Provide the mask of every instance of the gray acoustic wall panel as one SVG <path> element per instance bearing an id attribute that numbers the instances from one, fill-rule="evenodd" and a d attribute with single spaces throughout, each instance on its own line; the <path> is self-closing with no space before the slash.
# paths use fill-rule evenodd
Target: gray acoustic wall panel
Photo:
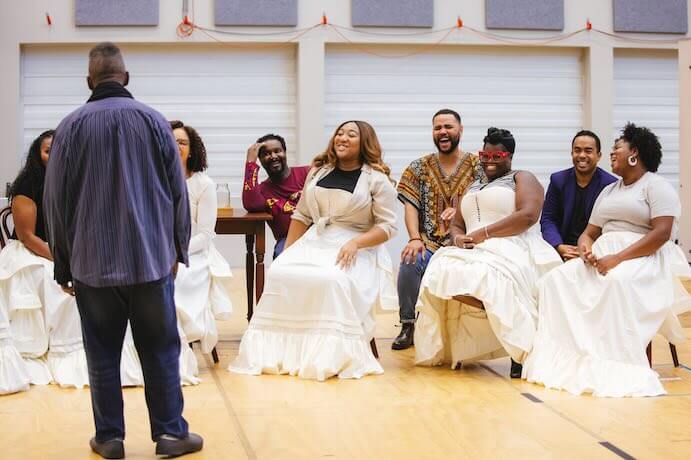
<path id="1" fill-rule="evenodd" d="M 538 30 L 564 30 L 564 0 L 486 0 L 486 28 L 491 29 L 515 29 Z"/>
<path id="2" fill-rule="evenodd" d="M 75 0 L 76 4 L 75 13 L 76 26 L 156 26 L 159 22 L 159 0 Z"/>
<path id="3" fill-rule="evenodd" d="M 614 32 L 639 32 L 662 33 L 675 33 L 686 34 L 688 26 L 687 0 L 614 0 Z"/>
<path id="4" fill-rule="evenodd" d="M 215 0 L 215 24 L 221 26 L 297 26 L 297 4 L 298 0 Z"/>
<path id="5" fill-rule="evenodd" d="M 434 11 L 434 0 L 352 0 L 352 22 L 353 26 L 393 27 L 425 27 L 429 28 L 433 27 Z"/>

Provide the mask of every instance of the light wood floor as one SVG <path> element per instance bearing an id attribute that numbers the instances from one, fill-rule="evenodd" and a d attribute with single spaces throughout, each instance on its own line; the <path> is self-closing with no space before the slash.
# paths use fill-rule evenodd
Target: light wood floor
<path id="1" fill-rule="evenodd" d="M 422 368 L 413 366 L 414 351 L 391 352 L 391 338 L 397 333 L 395 315 L 378 316 L 377 341 L 385 374 L 354 381 L 332 379 L 323 383 L 282 376 L 242 376 L 226 372 L 226 366 L 237 352 L 239 338 L 245 326 L 243 280 L 238 271 L 234 300 L 237 309 L 231 321 L 221 323 L 220 365 L 212 366 L 210 358 L 197 352 L 203 382 L 197 387 L 185 387 L 185 414 L 192 430 L 205 436 L 205 449 L 187 459 L 302 459 L 325 458 L 348 459 L 580 458 L 691 458 L 691 341 L 678 348 L 680 361 L 690 367 L 672 368 L 668 346 L 660 337 L 654 341 L 654 366 L 663 378 L 668 396 L 654 398 L 604 399 L 577 397 L 508 378 L 508 359 L 483 362 L 456 372 L 447 368 Z M 93 430 L 89 390 L 68 390 L 53 386 L 33 387 L 27 392 L 0 397 L 0 459 L 94 459 L 87 445 Z M 154 458 L 154 446 L 150 439 L 143 389 L 124 389 L 127 430 L 126 451 L 128 459 Z M 691 325 L 687 322 L 687 337 L 691 338 Z"/>

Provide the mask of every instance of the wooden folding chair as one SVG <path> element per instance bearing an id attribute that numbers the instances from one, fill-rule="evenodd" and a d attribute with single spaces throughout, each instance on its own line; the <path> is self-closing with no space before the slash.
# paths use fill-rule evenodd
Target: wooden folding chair
<path id="1" fill-rule="evenodd" d="M 670 351 L 672 356 L 674 368 L 679 367 L 679 362 L 676 347 L 673 343 L 669 343 Z M 646 349 L 646 353 L 649 363 L 649 364 L 652 369 L 652 342 L 650 342 Z"/>
<path id="2" fill-rule="evenodd" d="M 370 342 L 370 345 L 372 352 L 376 359 L 379 359 L 378 351 L 377 348 L 376 343 L 374 338 L 372 338 Z"/>
<path id="3" fill-rule="evenodd" d="M 11 208 L 12 207 L 8 206 L 0 210 L 0 249 L 4 248 L 8 243 L 12 233 L 10 229 L 9 221 L 11 216 Z"/>
<path id="4" fill-rule="evenodd" d="M 215 365 L 219 363 L 219 359 L 216 347 L 214 347 L 211 352 L 212 359 Z M 189 344 L 188 344 L 191 349 L 193 349 L 193 344 L 196 343 L 201 343 L 198 340 L 194 342 L 189 342 Z"/>
<path id="5" fill-rule="evenodd" d="M 474 297 L 462 295 L 458 295 L 453 297 L 453 299 L 458 301 L 464 304 L 469 305 L 473 307 L 478 308 L 482 310 L 485 310 L 483 303 Z"/>

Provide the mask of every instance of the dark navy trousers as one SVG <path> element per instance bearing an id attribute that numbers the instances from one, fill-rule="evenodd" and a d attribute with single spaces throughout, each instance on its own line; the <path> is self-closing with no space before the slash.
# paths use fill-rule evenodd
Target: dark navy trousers
<path id="1" fill-rule="evenodd" d="M 149 414 L 152 438 L 155 442 L 163 433 L 184 439 L 188 434 L 188 424 L 182 416 L 183 408 L 183 396 L 180 383 L 179 368 L 180 342 L 174 300 L 174 279 L 169 275 L 159 280 L 135 285 L 97 288 L 75 281 L 75 290 L 88 366 L 91 397 L 96 430 L 96 439 L 100 442 L 125 437 L 125 430 L 120 372 L 121 353 L 128 319 L 130 323 L 135 344 L 142 366 L 145 385 L 145 396 Z"/>
<path id="2" fill-rule="evenodd" d="M 426 248 L 423 259 L 422 254 L 418 254 L 415 263 L 406 263 L 402 262 L 399 269 L 397 285 L 399 302 L 399 317 L 401 323 L 414 323 L 416 318 L 415 307 L 419 293 L 421 282 L 425 271 L 430 260 L 434 253 Z"/>

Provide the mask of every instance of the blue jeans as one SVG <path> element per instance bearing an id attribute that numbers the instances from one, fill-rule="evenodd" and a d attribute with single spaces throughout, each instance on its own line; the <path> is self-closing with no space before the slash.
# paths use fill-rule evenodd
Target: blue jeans
<path id="1" fill-rule="evenodd" d="M 415 306 L 419 293 L 421 281 L 430 259 L 434 253 L 428 249 L 425 249 L 424 258 L 419 253 L 415 263 L 408 263 L 402 262 L 399 269 L 397 286 L 399 301 L 399 315 L 401 323 L 413 323 L 415 320 Z"/>
<path id="2" fill-rule="evenodd" d="M 276 259 L 283 251 L 285 246 L 286 238 L 282 238 L 278 240 L 277 240 L 274 248 L 273 255 L 273 259 Z"/>
<path id="3" fill-rule="evenodd" d="M 128 320 L 131 325 L 134 341 L 142 366 L 145 385 L 145 397 L 148 409 L 152 438 L 155 442 L 163 433 L 184 439 L 188 434 L 188 424 L 182 416 L 183 406 L 183 396 L 180 383 L 179 368 L 180 343 L 174 301 L 174 286 L 173 277 L 169 275 L 159 280 L 138 285 L 97 288 L 75 281 L 76 299 L 81 319 L 82 331 L 88 366 L 90 389 L 97 441 L 103 442 L 116 438 L 124 439 L 125 435 L 120 369 L 121 353 Z"/>

